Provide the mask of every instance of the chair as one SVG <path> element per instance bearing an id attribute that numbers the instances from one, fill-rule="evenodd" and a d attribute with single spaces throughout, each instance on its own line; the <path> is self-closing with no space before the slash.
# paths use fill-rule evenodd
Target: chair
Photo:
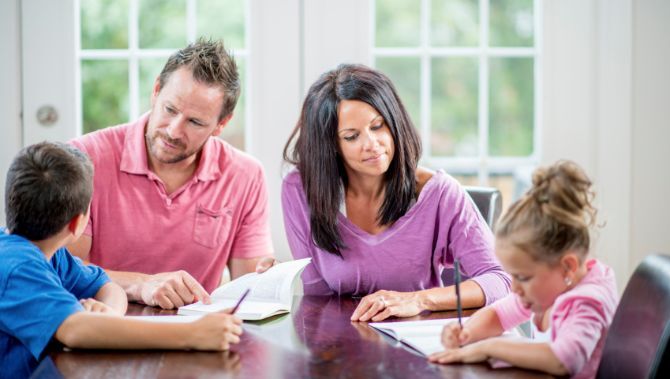
<path id="1" fill-rule="evenodd" d="M 490 187 L 483 187 L 465 186 L 464 188 L 473 201 L 482 216 L 489 227 L 493 230 L 502 210 L 502 197 L 501 193 L 498 189 Z M 453 268 L 447 268 L 442 271 L 441 276 L 443 285 L 446 286 L 453 284 Z M 462 279 L 466 280 L 467 276 L 463 276 Z"/>
<path id="2" fill-rule="evenodd" d="M 668 341 L 670 337 L 670 256 L 662 255 L 650 255 L 644 259 L 634 272 L 626 287 L 616 311 L 606 339 L 601 360 L 596 378 L 670 378 L 670 353 L 668 349 Z"/>
<path id="3" fill-rule="evenodd" d="M 463 188 L 469 194 L 483 218 L 493 231 L 497 221 L 502 211 L 502 197 L 501 193 L 498 189 L 490 187 L 481 187 L 467 186 Z"/>

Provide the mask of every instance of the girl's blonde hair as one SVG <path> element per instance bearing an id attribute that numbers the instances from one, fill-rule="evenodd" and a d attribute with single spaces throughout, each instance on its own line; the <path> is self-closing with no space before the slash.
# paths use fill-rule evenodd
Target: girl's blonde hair
<path id="1" fill-rule="evenodd" d="M 572 161 L 560 161 L 550 166 L 539 168 L 533 173 L 532 188 L 510 207 L 497 226 L 496 237 L 504 239 L 518 248 L 530 254 L 534 259 L 552 263 L 557 262 L 566 250 L 573 250 L 585 257 L 590 248 L 590 229 L 595 223 L 597 211 L 592 204 L 594 193 L 591 189 L 592 183 L 583 170 Z"/>

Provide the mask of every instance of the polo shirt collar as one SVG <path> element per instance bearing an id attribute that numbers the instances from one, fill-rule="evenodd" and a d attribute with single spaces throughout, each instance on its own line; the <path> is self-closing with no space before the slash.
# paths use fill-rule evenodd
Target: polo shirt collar
<path id="1" fill-rule="evenodd" d="M 151 112 L 147 112 L 134 122 L 130 124 L 125 139 L 121 159 L 120 170 L 130 174 L 145 175 L 149 176 L 154 175 L 148 167 L 148 160 L 145 136 L 145 132 Z M 206 181 L 215 180 L 222 176 L 220 162 L 226 148 L 225 143 L 217 146 L 216 142 L 210 137 L 201 150 L 199 164 L 193 177 L 200 181 Z"/>

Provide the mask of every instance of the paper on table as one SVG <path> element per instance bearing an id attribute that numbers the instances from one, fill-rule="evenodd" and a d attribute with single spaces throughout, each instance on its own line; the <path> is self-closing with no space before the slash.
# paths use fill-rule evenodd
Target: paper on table
<path id="1" fill-rule="evenodd" d="M 446 324 L 454 322 L 458 323 L 458 319 L 442 319 L 414 321 L 388 322 L 370 323 L 369 325 L 374 328 L 399 340 L 423 355 L 427 356 L 436 352 L 443 351 L 444 349 L 441 343 L 441 332 Z M 465 322 L 469 317 L 463 317 L 461 321 Z"/>
<path id="2" fill-rule="evenodd" d="M 143 321 L 165 323 L 187 323 L 195 321 L 199 319 L 204 316 L 200 315 L 196 316 L 168 315 L 163 316 L 126 316 L 126 318 L 131 319 Z"/>

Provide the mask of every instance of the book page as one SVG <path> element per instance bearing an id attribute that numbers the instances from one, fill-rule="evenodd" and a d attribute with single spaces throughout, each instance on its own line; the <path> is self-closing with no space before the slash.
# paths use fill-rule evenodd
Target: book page
<path id="1" fill-rule="evenodd" d="M 294 280 L 306 265 L 310 263 L 311 258 L 297 260 L 281 263 L 272 267 L 267 271 L 261 274 L 255 273 L 250 273 L 242 276 L 220 287 L 212 293 L 212 300 L 216 299 L 217 303 L 221 299 L 238 299 L 249 287 L 251 291 L 246 301 L 256 301 L 278 303 L 289 305 L 292 298 L 291 285 Z"/>

